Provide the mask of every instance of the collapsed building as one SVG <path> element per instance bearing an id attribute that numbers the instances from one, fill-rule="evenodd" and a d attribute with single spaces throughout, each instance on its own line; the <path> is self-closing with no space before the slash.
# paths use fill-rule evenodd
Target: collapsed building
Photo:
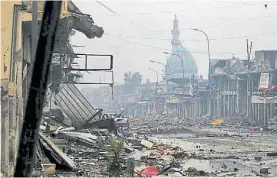
<path id="1" fill-rule="evenodd" d="M 1 3 L 1 14 L 5 17 L 2 23 L 2 28 L 1 32 L 3 37 L 1 41 L 3 54 L 1 62 L 1 108 L 2 106 L 1 115 L 1 171 L 4 176 L 8 176 L 13 174 L 22 124 L 26 105 L 28 97 L 28 89 L 31 81 L 32 71 L 36 49 L 36 45 L 39 32 L 39 28 L 44 8 L 44 1 L 6 1 Z M 59 24 L 56 32 L 56 36 L 47 90 L 47 95 L 45 99 L 43 117 L 50 118 L 58 122 L 67 126 L 81 127 L 83 124 L 95 121 L 99 121 L 102 117 L 102 110 L 92 107 L 75 85 L 82 76 L 80 72 L 72 71 L 72 64 L 78 55 L 74 53 L 72 46 L 70 44 L 70 36 L 74 34 L 74 30 L 80 31 L 89 38 L 101 38 L 104 32 L 102 28 L 95 24 L 91 16 L 87 14 L 82 13 L 78 7 L 71 1 L 64 0 L 62 5 Z"/>

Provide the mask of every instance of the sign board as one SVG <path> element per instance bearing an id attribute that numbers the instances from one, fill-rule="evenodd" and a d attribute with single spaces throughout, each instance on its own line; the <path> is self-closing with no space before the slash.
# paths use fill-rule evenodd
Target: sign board
<path id="1" fill-rule="evenodd" d="M 172 97 L 168 99 L 168 103 L 180 103 L 180 102 L 179 98 Z"/>
<path id="2" fill-rule="evenodd" d="M 261 73 L 260 80 L 259 88 L 268 88 L 269 86 L 269 73 Z"/>
<path id="3" fill-rule="evenodd" d="M 259 104 L 273 103 L 277 103 L 277 98 L 275 97 L 266 97 L 254 95 L 252 95 L 251 99 L 251 103 L 257 103 L 255 104 L 261 103 Z"/>

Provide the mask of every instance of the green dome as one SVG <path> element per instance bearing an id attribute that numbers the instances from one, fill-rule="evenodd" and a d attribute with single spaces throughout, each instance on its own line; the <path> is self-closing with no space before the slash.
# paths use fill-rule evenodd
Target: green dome
<path id="1" fill-rule="evenodd" d="M 198 67 L 197 66 L 196 61 L 192 55 L 190 53 L 183 45 L 179 45 L 175 50 L 175 51 L 172 53 L 177 55 L 171 55 L 167 62 L 168 67 L 170 72 L 169 75 L 172 78 L 181 78 L 182 76 L 183 71 L 182 68 L 182 63 L 180 58 L 182 58 L 184 67 L 184 73 L 185 77 L 190 77 L 194 74 L 195 75 L 197 75 L 198 71 Z"/>

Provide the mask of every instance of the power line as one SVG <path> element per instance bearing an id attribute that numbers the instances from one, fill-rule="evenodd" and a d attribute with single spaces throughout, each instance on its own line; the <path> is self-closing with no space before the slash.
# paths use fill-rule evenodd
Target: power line
<path id="1" fill-rule="evenodd" d="M 224 9 L 238 7 L 243 7 L 249 5 L 256 5 L 258 4 L 243 3 L 241 4 L 237 3 L 234 5 L 220 6 L 208 8 L 211 9 Z M 123 15 L 129 16 L 132 15 L 150 15 L 167 14 L 173 14 L 172 11 L 162 11 L 160 12 L 155 12 L 157 13 L 152 12 L 140 13 L 133 13 L 127 14 L 129 13 L 124 14 L 120 14 Z M 193 10 L 186 9 L 180 10 L 178 14 L 181 12 L 195 11 L 202 10 L 204 9 L 202 8 L 197 8 L 195 9 L 191 9 Z M 142 4 L 142 5 L 146 6 L 144 5 L 149 5 L 148 3 L 146 4 Z M 162 4 L 160 3 L 159 3 L 157 4 Z"/>
<path id="2" fill-rule="evenodd" d="M 223 23 L 228 23 L 232 22 L 232 24 L 234 23 L 241 22 L 245 20 L 254 20 L 263 18 L 272 17 L 277 17 L 277 14 L 272 14 L 274 15 L 259 16 L 251 17 L 244 19 L 230 19 L 232 20 L 223 19 L 219 20 L 225 22 Z M 219 24 L 215 25 L 210 25 L 202 27 L 202 29 L 207 28 L 218 27 L 222 25 L 223 24 Z M 184 28 L 186 29 L 179 29 L 182 30 L 188 30 L 188 28 Z"/>
<path id="3" fill-rule="evenodd" d="M 95 1 L 105 8 L 114 14 L 117 14 L 115 12 L 108 7 L 102 3 L 98 1 Z"/>
<path id="4" fill-rule="evenodd" d="M 167 51 L 171 52 L 171 49 L 164 48 L 153 46 L 140 43 L 136 42 L 121 38 L 113 36 L 109 36 L 123 41 L 130 43 L 145 47 L 151 48 L 155 50 L 162 51 Z M 190 50 L 191 53 L 198 54 L 207 54 L 207 52 L 199 51 Z M 213 54 L 217 54 L 221 55 L 228 54 L 234 54 L 234 52 L 221 52 L 217 53 L 211 53 Z M 235 54 L 239 54 L 241 53 L 237 53 Z"/>
<path id="5" fill-rule="evenodd" d="M 219 22 L 223 21 L 224 23 L 228 23 L 232 22 L 233 23 L 231 24 L 236 23 L 248 20 L 254 20 L 263 18 L 272 17 L 277 17 L 277 14 L 270 14 L 272 15 L 260 16 L 256 16 L 243 19 L 239 18 L 240 19 L 222 19 L 218 20 Z M 201 29 L 203 29 L 217 27 L 221 26 L 223 24 L 218 24 L 214 25 L 210 25 L 201 27 Z M 154 31 L 150 31 L 153 32 L 164 32 L 169 30 L 152 30 Z M 178 30 L 183 31 L 191 30 L 190 28 L 182 28 Z"/>
<path id="6" fill-rule="evenodd" d="M 140 48 L 136 48 L 128 46 L 129 47 L 114 46 L 110 46 L 116 48 L 121 48 L 126 50 L 127 49 L 136 50 L 140 50 L 144 52 L 147 51 L 156 51 L 160 52 L 162 51 L 158 49 Z M 238 53 L 230 52 L 221 52 L 219 53 L 211 53 L 214 55 L 220 55 L 225 57 L 227 58 L 229 58 L 223 55 L 232 55 L 234 54 L 239 55 L 243 55 L 246 53 L 242 52 Z M 199 51 L 191 50 L 189 51 L 193 54 L 205 54 L 206 56 L 207 52 L 203 51 Z"/>
<path id="7" fill-rule="evenodd" d="M 126 62 L 125 65 L 127 63 L 129 66 L 130 67 L 133 69 L 136 68 L 131 64 L 130 64 L 128 60 L 124 60 L 118 53 L 114 51 L 113 53 L 121 60 L 123 61 L 121 62 Z M 109 47 L 116 48 L 112 46 L 109 44 L 109 43 L 105 41 L 105 42 Z"/>
<path id="8" fill-rule="evenodd" d="M 171 41 L 171 39 L 163 38 L 144 37 L 132 36 L 117 35 L 108 33 L 105 33 L 105 35 L 111 36 L 116 38 L 117 36 L 120 39 L 125 40 L 127 39 L 123 39 L 119 37 L 128 38 L 139 39 L 154 40 L 158 40 Z M 277 33 L 275 30 L 274 32 L 270 32 L 262 33 L 258 34 L 248 35 L 233 37 L 225 37 L 217 39 L 210 39 L 210 41 L 223 40 L 227 40 L 238 39 L 250 37 L 261 36 L 270 34 L 274 34 Z M 183 41 L 195 41 L 193 42 L 201 41 L 205 41 L 206 43 L 206 39 L 200 40 L 194 39 L 190 39 L 188 40 L 180 40 Z"/>
<path id="9" fill-rule="evenodd" d="M 118 39 L 131 43 L 146 47 L 158 50 L 172 51 L 171 50 L 163 48 L 143 44 L 128 40 L 116 37 L 115 35 L 105 33 L 105 34 Z M 236 39 L 249 37 L 260 36 L 270 34 L 277 33 L 275 32 L 268 32 L 270 33 L 265 33 L 245 36 L 235 37 L 231 37 L 223 38 L 221 39 L 227 40 L 232 39 Z M 102 3 L 98 1 L 97 2 L 110 11 L 114 14 L 118 16 L 122 17 L 126 20 L 130 22 L 131 22 L 132 25 L 136 25 L 136 24 L 125 17 L 121 15 L 118 14 Z M 156 31 L 151 31 L 144 28 L 142 28 L 144 30 L 152 33 Z M 251 18 L 248 19 L 254 19 L 261 18 L 263 17 L 253 17 Z M 192 39 L 192 41 L 205 41 L 203 40 L 198 40 Z M 223 54 L 234 54 L 232 53 L 220 53 Z M 169 39 L 161 39 L 164 40 L 171 40 Z M 141 37 L 145 39 L 148 37 Z M 137 26 L 140 28 L 142 27 L 141 26 Z M 254 5 L 252 4 L 247 4 L 249 5 Z M 223 8 L 221 7 L 216 7 L 219 8 Z M 210 40 L 214 40 L 216 39 L 212 39 Z M 195 53 L 197 52 L 193 52 L 191 53 Z M 245 5 L 247 5 L 246 4 L 242 4 Z M 227 6 L 230 7 L 232 6 Z M 265 17 L 267 17 L 266 15 Z M 208 28 L 207 26 L 206 28 Z M 148 39 L 150 39 L 149 37 Z M 154 39 L 153 37 L 152 39 Z M 189 41 L 188 39 L 187 41 Z M 199 53 L 198 51 L 197 53 Z M 219 52 L 218 54 L 220 54 Z"/>
<path id="10" fill-rule="evenodd" d="M 127 21 L 141 29 L 148 32 L 153 33 L 161 31 L 168 31 L 166 30 L 149 30 L 145 28 L 140 27 L 142 26 L 137 26 L 135 23 L 124 16 L 123 15 L 125 14 L 119 14 L 114 11 L 106 5 L 100 2 L 101 1 L 95 1 L 105 8 L 111 12 L 115 15 L 123 18 Z M 274 16 L 277 16 L 277 14 L 272 14 L 274 15 L 259 16 L 251 17 L 243 20 L 253 20 L 263 18 Z M 215 9 L 220 8 L 224 8 L 235 7 L 239 5 L 237 2 L 235 5 L 228 6 L 222 7 L 223 6 L 215 7 L 213 8 Z M 258 5 L 255 3 L 247 3 L 243 2 L 239 7 L 242 7 L 246 5 Z M 242 19 L 236 19 L 230 20 L 222 19 L 219 21 L 224 21 L 228 22 L 233 21 L 239 21 Z M 217 25 L 211 25 L 202 27 L 202 29 L 205 28 L 217 27 L 221 25 L 219 24 Z M 194 40 L 185 40 L 188 41 L 205 41 L 203 40 L 198 40 L 192 39 Z M 190 28 L 183 28 L 185 29 L 180 29 L 181 31 L 184 30 L 190 30 Z M 201 10 L 203 8 L 198 8 L 199 11 L 199 9 Z M 187 10 L 182 10 L 185 11 L 189 11 Z M 162 39 L 165 40 L 169 40 L 167 39 Z M 173 13 L 171 12 L 170 12 L 171 14 Z M 196 10 L 198 9 L 193 9 Z"/>
<path id="11" fill-rule="evenodd" d="M 95 1 L 98 3 L 102 6 L 107 9 L 115 15 L 123 18 L 127 21 L 131 23 L 133 25 L 137 25 L 135 23 L 131 21 L 127 18 L 119 14 L 112 10 L 110 9 L 112 8 L 110 8 L 104 4 L 98 1 Z M 153 33 L 154 32 L 152 32 L 147 29 L 140 27 L 142 26 L 136 26 L 139 28 L 143 29 L 145 31 Z"/>
<path id="12" fill-rule="evenodd" d="M 147 45 L 136 42 L 121 38 L 111 35 L 107 35 L 109 36 L 120 40 L 135 44 L 142 46 L 151 48 L 161 50 L 170 51 L 172 50 L 164 48 L 152 46 L 151 45 Z"/>
<path id="13" fill-rule="evenodd" d="M 260 36 L 271 34 L 276 34 L 277 32 L 275 31 L 273 32 L 268 32 L 257 34 L 243 36 L 233 37 L 227 37 L 221 38 L 224 40 L 226 40 L 239 39 L 251 37 Z"/>
<path id="14" fill-rule="evenodd" d="M 126 35 L 128 36 L 120 35 L 118 35 L 109 33 L 105 33 L 105 35 L 107 35 L 119 37 L 130 38 L 139 39 L 154 40 L 170 41 L 173 39 L 165 38 L 160 38 L 146 37 L 130 36 Z M 207 41 L 205 40 L 189 39 L 187 40 L 182 40 L 185 41 L 195 41 L 193 42 L 200 41 Z M 212 40 L 214 39 L 209 39 Z"/>

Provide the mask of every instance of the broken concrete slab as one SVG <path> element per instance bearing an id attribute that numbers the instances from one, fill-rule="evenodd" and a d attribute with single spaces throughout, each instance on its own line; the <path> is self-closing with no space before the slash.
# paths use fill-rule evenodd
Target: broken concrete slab
<path id="1" fill-rule="evenodd" d="M 81 145 L 82 143 L 85 144 L 87 146 L 94 146 L 96 144 L 97 140 L 98 137 L 89 133 L 73 132 L 60 132 L 58 135 L 59 137 L 64 138 L 70 138 L 80 143 Z"/>
<path id="2" fill-rule="evenodd" d="M 147 140 L 143 139 L 140 144 L 150 149 L 154 146 L 154 143 L 151 142 Z"/>
<path id="3" fill-rule="evenodd" d="M 277 156 L 277 152 L 270 152 L 272 153 L 267 153 L 267 156 Z"/>
<path id="4" fill-rule="evenodd" d="M 262 157 L 255 157 L 255 159 L 254 157 L 255 161 L 260 162 L 262 159 Z"/>
<path id="5" fill-rule="evenodd" d="M 62 139 L 56 138 L 55 139 L 51 139 L 51 141 L 55 144 L 66 144 L 67 140 L 66 139 Z"/>
<path id="6" fill-rule="evenodd" d="M 134 137 L 127 137 L 126 139 L 128 143 L 131 143 L 133 145 L 139 145 L 140 146 L 141 139 L 138 139 Z"/>
<path id="7" fill-rule="evenodd" d="M 159 158 L 165 161 L 165 164 L 172 164 L 175 160 L 175 158 L 171 155 L 164 155 Z"/>
<path id="8" fill-rule="evenodd" d="M 105 136 L 109 134 L 109 133 L 108 129 L 91 129 L 91 133 L 98 136 Z"/>
<path id="9" fill-rule="evenodd" d="M 179 172 L 169 172 L 168 175 L 170 177 L 183 177 L 183 175 Z"/>
<path id="10" fill-rule="evenodd" d="M 260 170 L 260 174 L 268 174 L 269 172 L 269 168 L 261 168 Z"/>
<path id="11" fill-rule="evenodd" d="M 125 152 L 127 153 L 131 153 L 135 151 L 135 149 L 130 147 L 131 146 L 125 146 Z"/>
<path id="12" fill-rule="evenodd" d="M 131 146 L 133 145 L 129 146 L 134 149 L 141 150 L 144 148 L 141 146 Z"/>

